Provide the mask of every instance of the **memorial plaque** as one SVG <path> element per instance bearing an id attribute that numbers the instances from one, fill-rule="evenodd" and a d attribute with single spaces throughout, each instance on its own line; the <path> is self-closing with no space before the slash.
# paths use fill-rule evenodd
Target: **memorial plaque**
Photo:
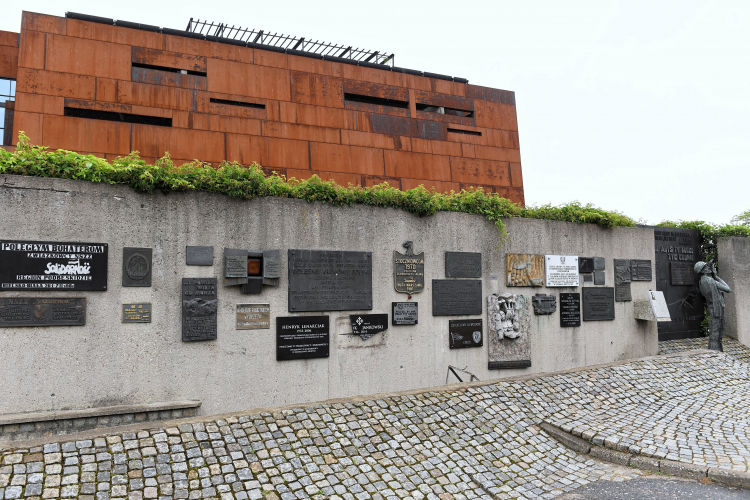
<path id="1" fill-rule="evenodd" d="M 186 246 L 186 265 L 201 266 L 212 266 L 214 258 L 214 250 L 213 246 Z"/>
<path id="2" fill-rule="evenodd" d="M 224 282 L 225 286 L 230 286 L 246 284 L 248 275 L 248 251 L 244 249 L 234 249 L 224 248 Z"/>
<path id="3" fill-rule="evenodd" d="M 68 298 L 0 297 L 0 327 L 66 326 L 84 326 L 86 321 L 86 298 Z"/>
<path id="4" fill-rule="evenodd" d="M 556 311 L 556 296 L 552 295 L 540 294 L 535 294 L 532 298 L 532 303 L 535 315 L 550 315 Z"/>
<path id="5" fill-rule="evenodd" d="M 314 311 L 372 310 L 372 252 L 321 250 L 288 250 L 288 260 L 289 285 L 288 292 L 288 307 L 291 312 Z"/>
<path id="6" fill-rule="evenodd" d="M 449 320 L 449 345 L 450 349 L 477 347 L 483 346 L 483 329 L 482 318 L 478 319 L 458 320 Z"/>
<path id="7" fill-rule="evenodd" d="M 606 321 L 615 319 L 614 298 L 614 289 L 611 287 L 603 287 L 586 288 L 582 290 L 583 298 L 583 321 Z"/>
<path id="8" fill-rule="evenodd" d="M 392 325 L 414 325 L 418 324 L 418 302 L 392 302 Z"/>
<path id="9" fill-rule="evenodd" d="M 279 279 L 281 276 L 281 263 L 280 250 L 265 250 L 263 253 L 263 275 L 264 279 Z"/>
<path id="10" fill-rule="evenodd" d="M 529 309 L 530 299 L 525 296 L 505 292 L 490 295 L 487 299 L 488 333 L 488 369 L 493 370 L 531 367 L 531 313 Z"/>
<path id="11" fill-rule="evenodd" d="M 448 278 L 482 278 L 481 253 L 467 252 L 445 252 L 445 276 Z"/>
<path id="12" fill-rule="evenodd" d="M 122 323 L 151 323 L 152 319 L 152 303 L 122 303 Z"/>
<path id="13" fill-rule="evenodd" d="M 152 248 L 145 248 L 123 247 L 122 287 L 150 287 L 152 274 Z"/>
<path id="14" fill-rule="evenodd" d="M 60 291 L 107 290 L 108 250 L 108 243 L 53 242 L 0 240 L 0 291 L 19 290 Z"/>
<path id="15" fill-rule="evenodd" d="M 594 258 L 586 257 L 579 257 L 579 273 L 592 273 L 594 270 Z"/>
<path id="16" fill-rule="evenodd" d="M 366 340 L 376 334 L 388 329 L 388 314 L 359 314 L 357 315 L 350 315 L 350 319 L 353 335 L 358 335 L 362 340 Z"/>
<path id="17" fill-rule="evenodd" d="M 579 271 L 578 256 L 573 256 L 545 255 L 546 280 L 545 285 L 548 287 L 575 287 L 579 286 Z"/>
<path id="18" fill-rule="evenodd" d="M 560 327 L 580 327 L 581 323 L 581 315 L 580 311 L 581 303 L 581 298 L 580 293 L 560 293 Z"/>
<path id="19" fill-rule="evenodd" d="M 671 321 L 670 315 L 663 292 L 651 290 L 648 292 L 649 302 L 653 311 L 656 321 Z"/>
<path id="20" fill-rule="evenodd" d="M 545 268 L 543 255 L 525 254 L 514 254 L 508 253 L 506 256 L 506 282 L 507 286 L 534 286 L 539 287 L 544 285 L 544 272 Z"/>
<path id="21" fill-rule="evenodd" d="M 593 258 L 594 264 L 594 271 L 604 271 L 606 266 L 605 262 L 605 258 L 601 257 L 595 257 Z"/>
<path id="22" fill-rule="evenodd" d="M 670 270 L 670 284 L 674 286 L 692 286 L 696 284 L 696 276 L 693 263 L 675 262 L 669 262 Z"/>
<path id="23" fill-rule="evenodd" d="M 425 253 L 414 254 L 411 250 L 411 244 L 408 242 L 403 245 L 407 248 L 407 253 L 403 254 L 394 250 L 394 287 L 397 292 L 411 294 L 420 293 L 424 288 L 424 265 Z"/>
<path id="24" fill-rule="evenodd" d="M 615 273 L 615 300 L 619 302 L 632 301 L 631 286 L 631 267 L 629 259 L 614 259 Z"/>
<path id="25" fill-rule="evenodd" d="M 482 280 L 432 280 L 432 294 L 433 316 L 465 315 L 482 314 Z"/>
<path id="26" fill-rule="evenodd" d="M 593 275 L 594 279 L 594 285 L 604 285 L 606 284 L 606 280 L 605 273 L 604 271 L 595 271 Z"/>
<path id="27" fill-rule="evenodd" d="M 213 340 L 217 339 L 217 278 L 182 278 L 182 341 L 192 341 Z"/>
<path id="28" fill-rule="evenodd" d="M 594 278 L 593 274 L 582 274 L 583 281 L 582 286 L 590 286 L 594 284 Z"/>
<path id="29" fill-rule="evenodd" d="M 296 317 L 276 317 L 276 357 L 277 361 L 318 358 L 325 358 L 329 356 L 330 341 L 329 324 L 329 316 L 300 316 Z"/>
<path id="30" fill-rule="evenodd" d="M 652 281 L 652 269 L 650 260 L 645 260 L 631 259 L 630 263 L 631 265 L 631 277 L 632 281 Z"/>
<path id="31" fill-rule="evenodd" d="M 265 329 L 270 329 L 270 304 L 236 304 L 236 330 Z"/>

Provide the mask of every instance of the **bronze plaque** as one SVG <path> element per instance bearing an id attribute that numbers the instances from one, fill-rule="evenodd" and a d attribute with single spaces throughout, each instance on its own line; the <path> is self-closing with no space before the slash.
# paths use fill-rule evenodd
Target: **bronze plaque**
<path id="1" fill-rule="evenodd" d="M 397 292 L 402 293 L 414 294 L 423 291 L 424 287 L 424 263 L 425 253 L 413 254 L 403 254 L 394 250 L 394 287 Z"/>
<path id="2" fill-rule="evenodd" d="M 691 286 L 695 284 L 695 279 L 696 275 L 694 271 L 694 263 L 676 262 L 670 262 L 670 284 L 680 286 Z"/>
<path id="3" fill-rule="evenodd" d="M 150 287 L 152 274 L 152 248 L 141 248 L 123 247 L 123 254 L 122 286 L 129 287 Z"/>
<path id="4" fill-rule="evenodd" d="M 0 327 L 64 326 L 84 326 L 86 317 L 86 298 L 45 298 L 23 297 L 2 297 L 0 301 Z"/>
<path id="5" fill-rule="evenodd" d="M 150 323 L 152 319 L 152 303 L 122 303 L 122 323 Z"/>
<path id="6" fill-rule="evenodd" d="M 631 277 L 632 281 L 652 281 L 652 271 L 651 260 L 645 260 L 631 259 Z"/>
<path id="7" fill-rule="evenodd" d="M 186 265 L 197 266 L 213 266 L 214 250 L 213 246 L 186 246 Z"/>
<path id="8" fill-rule="evenodd" d="M 481 253 L 471 252 L 445 252 L 445 276 L 448 278 L 481 278 L 482 274 Z"/>
<path id="9" fill-rule="evenodd" d="M 632 301 L 631 286 L 631 261 L 628 259 L 614 259 L 615 275 L 615 301 L 619 302 Z"/>
<path id="10" fill-rule="evenodd" d="M 184 342 L 192 341 L 217 340 L 217 278 L 182 278 L 182 338 Z"/>
<path id="11" fill-rule="evenodd" d="M 236 309 L 236 330 L 263 329 L 270 329 L 270 304 L 237 304 Z"/>
<path id="12" fill-rule="evenodd" d="M 514 254 L 508 253 L 506 256 L 506 282 L 507 286 L 521 287 L 526 286 L 539 287 L 544 285 L 545 264 L 543 255 L 527 254 Z"/>

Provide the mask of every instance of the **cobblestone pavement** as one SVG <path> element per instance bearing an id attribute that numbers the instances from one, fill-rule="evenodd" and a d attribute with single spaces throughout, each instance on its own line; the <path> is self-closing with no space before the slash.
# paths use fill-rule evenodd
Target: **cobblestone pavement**
<path id="1" fill-rule="evenodd" d="M 199 499 L 243 500 L 311 498 L 356 499 L 431 499 L 552 498 L 598 480 L 623 481 L 639 476 L 640 471 L 602 463 L 564 448 L 536 427 L 544 419 L 602 444 L 659 457 L 747 470 L 748 460 L 748 409 L 750 390 L 748 365 L 724 354 L 707 353 L 659 358 L 527 380 L 501 382 L 467 389 L 396 396 L 385 399 L 322 405 L 181 425 L 177 427 L 107 435 L 85 441 L 66 440 L 36 448 L 0 451 L 0 499 L 77 498 L 88 500 Z"/>
<path id="2" fill-rule="evenodd" d="M 702 338 L 685 339 L 659 342 L 659 354 L 667 354 L 681 352 L 698 349 L 707 349 L 708 340 L 707 336 Z M 750 363 L 750 348 L 742 344 L 735 340 L 729 339 L 723 339 L 723 347 L 726 354 L 738 360 Z"/>

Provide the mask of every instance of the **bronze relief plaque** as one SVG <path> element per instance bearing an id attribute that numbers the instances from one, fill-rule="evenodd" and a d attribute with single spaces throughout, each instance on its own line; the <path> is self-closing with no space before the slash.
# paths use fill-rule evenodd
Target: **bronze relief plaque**
<path id="1" fill-rule="evenodd" d="M 0 302 L 0 327 L 64 326 L 84 326 L 86 318 L 86 298 L 54 298 L 16 297 L 1 297 Z"/>
<path id="2" fill-rule="evenodd" d="M 182 278 L 182 338 L 184 342 L 192 341 L 217 340 L 217 278 Z"/>
<path id="3" fill-rule="evenodd" d="M 122 286 L 129 287 L 150 287 L 152 274 L 152 248 L 143 248 L 123 247 L 123 254 Z"/>
<path id="4" fill-rule="evenodd" d="M 525 286 L 540 287 L 544 285 L 545 264 L 543 255 L 529 254 L 516 254 L 508 253 L 506 256 L 506 282 L 507 286 L 521 287 Z"/>

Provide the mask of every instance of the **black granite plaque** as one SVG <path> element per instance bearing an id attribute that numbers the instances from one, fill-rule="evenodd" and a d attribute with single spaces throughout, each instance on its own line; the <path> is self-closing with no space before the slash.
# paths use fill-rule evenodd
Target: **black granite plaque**
<path id="1" fill-rule="evenodd" d="M 581 323 L 581 317 L 580 310 L 581 300 L 580 293 L 560 293 L 560 327 L 579 327 Z"/>
<path id="2" fill-rule="evenodd" d="M 315 311 L 372 310 L 372 252 L 321 250 L 288 250 L 288 307 L 290 312 Z"/>
<path id="3" fill-rule="evenodd" d="M 465 315 L 482 314 L 482 280 L 432 280 L 432 294 L 433 316 Z"/>
<path id="4" fill-rule="evenodd" d="M 595 257 L 593 258 L 594 264 L 594 270 L 597 271 L 604 271 L 606 266 L 605 262 L 605 258 L 601 257 Z"/>
<path id="5" fill-rule="evenodd" d="M 300 316 L 296 317 L 276 317 L 276 361 L 317 358 L 325 358 L 329 356 L 330 337 L 329 330 L 329 316 Z"/>
<path id="6" fill-rule="evenodd" d="M 690 263 L 676 262 L 670 262 L 670 284 L 678 286 L 694 286 L 696 279 L 696 275 L 694 271 L 694 264 Z"/>
<path id="7" fill-rule="evenodd" d="M 482 319 L 468 319 L 466 320 L 449 320 L 449 345 L 450 349 L 474 347 L 481 347 L 483 344 L 483 328 Z"/>
<path id="8" fill-rule="evenodd" d="M 86 321 L 86 298 L 66 298 L 2 297 L 0 301 L 0 327 L 66 326 L 84 326 Z"/>
<path id="9" fill-rule="evenodd" d="M 55 291 L 107 290 L 108 253 L 108 243 L 53 242 L 0 240 L 0 291 L 24 290 Z"/>
<path id="10" fill-rule="evenodd" d="M 586 257 L 579 257 L 578 261 L 579 265 L 579 273 L 590 273 L 594 271 L 594 258 Z"/>
<path id="11" fill-rule="evenodd" d="M 445 276 L 448 278 L 482 278 L 481 253 L 467 252 L 445 252 Z"/>
<path id="12" fill-rule="evenodd" d="M 593 274 L 594 281 L 594 285 L 605 285 L 606 283 L 605 272 L 603 271 L 595 271 Z"/>
<path id="13" fill-rule="evenodd" d="M 124 303 L 122 306 L 122 323 L 151 323 L 152 317 L 151 315 L 152 311 L 152 303 Z"/>
<path id="14" fill-rule="evenodd" d="M 186 246 L 186 265 L 201 266 L 213 266 L 214 250 L 213 246 Z"/>
<path id="15" fill-rule="evenodd" d="M 631 277 L 632 281 L 652 281 L 652 271 L 651 260 L 645 260 L 631 259 Z"/>
<path id="16" fill-rule="evenodd" d="M 392 325 L 414 325 L 418 324 L 418 302 L 392 302 Z"/>
<path id="17" fill-rule="evenodd" d="M 280 250 L 265 250 L 263 253 L 263 279 L 277 279 L 281 277 L 281 263 Z"/>
<path id="18" fill-rule="evenodd" d="M 623 282 L 625 283 L 615 284 L 615 301 L 619 302 L 623 302 L 632 301 L 631 282 Z"/>
<path id="19" fill-rule="evenodd" d="M 213 340 L 217 339 L 217 278 L 183 278 L 182 283 L 182 341 L 190 341 Z"/>
<path id="20" fill-rule="evenodd" d="M 388 329 L 388 314 L 361 314 L 359 315 L 350 315 L 350 319 L 353 335 L 359 335 L 362 340 L 366 340 L 376 334 Z"/>
<path id="21" fill-rule="evenodd" d="M 597 287 L 595 288 L 584 288 L 582 292 L 583 296 L 583 321 L 602 321 L 615 319 L 614 298 L 614 289 L 611 287 Z"/>
<path id="22" fill-rule="evenodd" d="M 127 287 L 150 287 L 152 274 L 152 248 L 146 248 L 124 247 L 123 252 L 122 281 L 122 286 Z"/>
<path id="23" fill-rule="evenodd" d="M 403 254 L 394 250 L 394 285 L 396 292 L 412 294 L 423 292 L 425 280 L 424 274 L 425 252 L 414 254 Z"/>
<path id="24" fill-rule="evenodd" d="M 532 303 L 535 315 L 548 315 L 554 313 L 556 310 L 556 296 L 552 295 L 540 294 L 535 294 L 532 298 Z"/>
<path id="25" fill-rule="evenodd" d="M 619 302 L 632 301 L 631 286 L 631 261 L 628 259 L 614 259 L 615 275 L 615 301 Z"/>

